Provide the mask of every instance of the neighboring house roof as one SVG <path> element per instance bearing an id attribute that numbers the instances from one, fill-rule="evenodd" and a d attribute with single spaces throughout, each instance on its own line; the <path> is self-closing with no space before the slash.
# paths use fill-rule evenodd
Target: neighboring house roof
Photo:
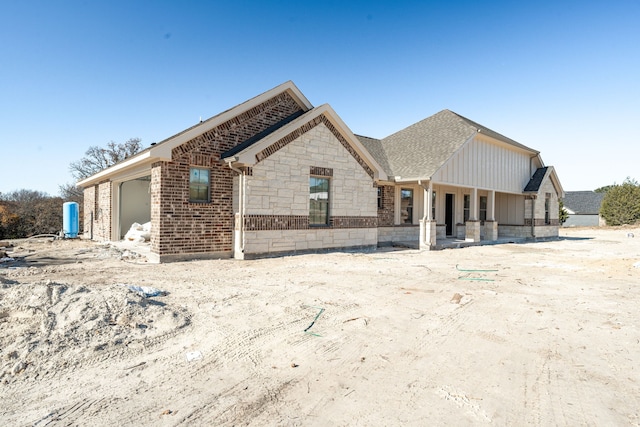
<path id="1" fill-rule="evenodd" d="M 564 207 L 572 213 L 574 214 L 593 215 L 599 214 L 602 201 L 606 193 L 597 193 L 593 191 L 567 191 L 563 200 Z"/>
<path id="2" fill-rule="evenodd" d="M 442 110 L 436 114 L 380 140 L 364 137 L 358 137 L 383 167 L 389 176 L 396 176 L 416 178 L 428 178 L 432 175 L 465 144 L 474 137 L 477 133 L 481 133 L 518 149 L 527 151 L 536 156 L 539 152 L 523 145 L 488 128 L 449 110 Z"/>

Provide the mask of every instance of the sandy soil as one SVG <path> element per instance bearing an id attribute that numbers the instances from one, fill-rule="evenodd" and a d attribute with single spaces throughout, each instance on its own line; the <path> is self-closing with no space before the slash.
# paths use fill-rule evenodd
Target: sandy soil
<path id="1" fill-rule="evenodd" d="M 156 265 L 108 245 L 79 241 L 32 240 L 16 242 L 11 255 L 19 261 L 0 263 L 0 425 L 154 425 L 369 425 L 640 425 L 640 228 L 563 230 L 560 241 L 525 244 L 510 244 L 441 251 L 383 250 L 373 253 L 331 253 L 249 261 L 215 260 Z M 155 287 L 165 294 L 146 298 L 128 289 L 129 285 Z"/>

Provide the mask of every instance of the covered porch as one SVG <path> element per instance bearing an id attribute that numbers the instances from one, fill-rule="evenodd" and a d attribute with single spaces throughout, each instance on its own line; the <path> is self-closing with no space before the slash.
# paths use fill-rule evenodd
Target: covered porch
<path id="1" fill-rule="evenodd" d="M 390 245 L 417 248 L 425 250 L 466 247 L 476 245 L 515 242 L 521 242 L 532 236 L 531 229 L 525 225 L 525 197 L 522 193 L 512 194 L 476 187 L 455 186 L 448 184 L 417 180 L 418 181 L 396 182 L 379 190 L 379 219 L 378 238 L 380 246 Z"/>

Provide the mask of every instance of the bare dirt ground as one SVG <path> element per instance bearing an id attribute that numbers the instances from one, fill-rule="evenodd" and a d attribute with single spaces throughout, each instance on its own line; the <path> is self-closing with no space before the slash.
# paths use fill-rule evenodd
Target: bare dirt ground
<path id="1" fill-rule="evenodd" d="M 429 252 L 410 250 L 382 250 L 372 253 L 337 253 L 276 258 L 253 261 L 215 260 L 155 265 L 108 245 L 87 242 L 38 239 L 16 242 L 11 255 L 18 261 L 0 262 L 0 425 L 60 426 L 65 425 L 159 426 L 180 425 L 376 425 L 640 425 L 640 228 L 562 230 L 560 241 L 489 246 Z M 154 287 L 165 294 L 146 298 L 129 290 L 128 285 Z"/>

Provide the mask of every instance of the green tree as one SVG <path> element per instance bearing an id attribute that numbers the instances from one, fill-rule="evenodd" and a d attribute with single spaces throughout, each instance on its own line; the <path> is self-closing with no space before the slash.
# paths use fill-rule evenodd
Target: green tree
<path id="1" fill-rule="evenodd" d="M 609 185 L 601 187 L 598 188 L 594 190 L 594 192 L 599 193 L 606 193 L 611 189 L 616 186 L 615 182 L 614 185 Z"/>
<path id="2" fill-rule="evenodd" d="M 607 224 L 613 226 L 629 224 L 634 224 L 640 220 L 640 184 L 629 177 L 622 184 L 612 186 L 606 193 L 603 199 L 600 211 L 600 215 L 604 218 Z"/>
<path id="3" fill-rule="evenodd" d="M 560 225 L 564 224 L 567 220 L 569 217 L 568 211 L 564 208 L 563 203 L 563 201 L 559 201 L 559 219 Z"/>

